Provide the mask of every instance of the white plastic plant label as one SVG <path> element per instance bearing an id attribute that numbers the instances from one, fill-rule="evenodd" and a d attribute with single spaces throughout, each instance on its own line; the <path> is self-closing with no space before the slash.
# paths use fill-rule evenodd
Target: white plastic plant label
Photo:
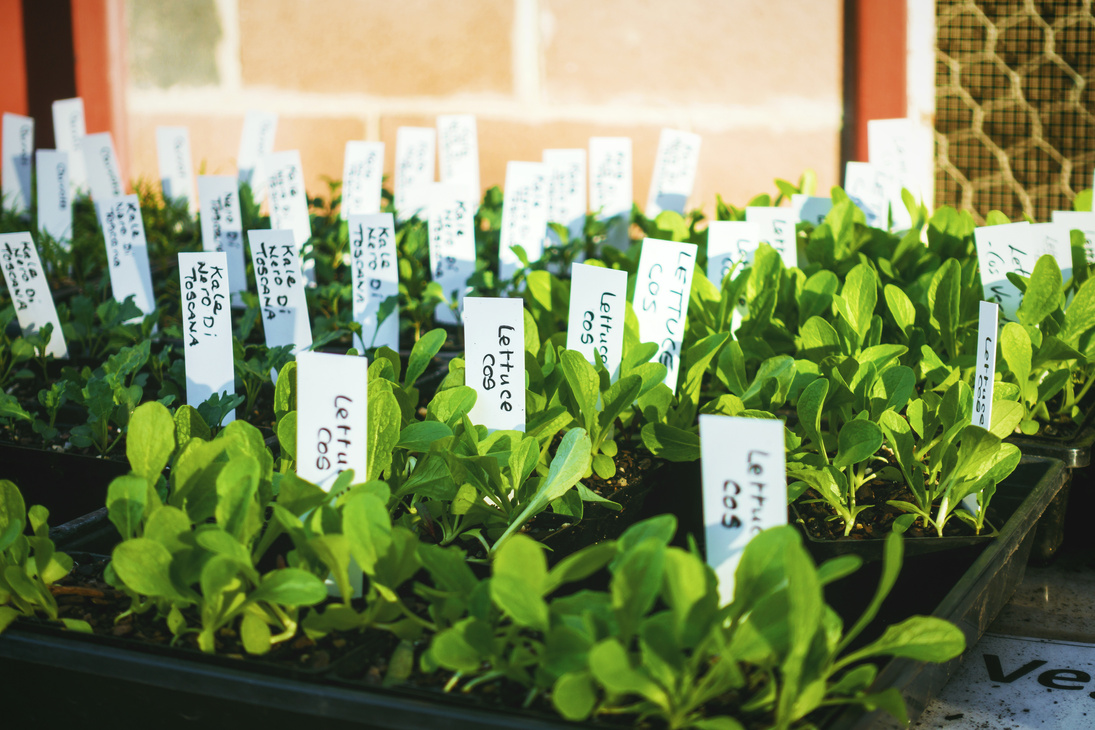
<path id="1" fill-rule="evenodd" d="M 57 358 L 68 358 L 67 347 L 49 286 L 36 248 L 29 232 L 0 234 L 0 269 L 19 323 L 24 335 L 33 334 L 48 324 L 53 325 L 47 352 Z"/>
<path id="2" fill-rule="evenodd" d="M 228 281 L 228 290 L 233 296 L 233 306 L 242 305 L 242 301 L 237 298 L 239 293 L 247 290 L 244 246 L 237 178 L 230 176 L 199 176 L 198 183 L 201 214 L 202 241 L 203 251 L 220 251 L 226 253 Z"/>
<path id="3" fill-rule="evenodd" d="M 798 259 L 796 225 L 797 219 L 792 209 L 783 207 L 766 207 L 748 206 L 746 210 L 746 221 L 757 223 L 760 241 L 768 244 L 779 253 L 785 267 L 789 268 L 798 267 Z"/>
<path id="4" fill-rule="evenodd" d="M 766 528 L 787 524 L 784 424 L 781 420 L 732 417 L 704 414 L 699 419 L 706 553 L 707 562 L 716 573 L 719 583 L 720 604 L 726 605 L 733 599 L 735 571 L 748 542 Z"/>
<path id="5" fill-rule="evenodd" d="M 517 298 L 466 297 L 464 301 L 465 363 L 465 381 L 477 394 L 476 403 L 468 415 L 474 424 L 486 426 L 490 430 L 525 430 L 525 397 L 524 314 L 523 299 Z"/>
<path id="6" fill-rule="evenodd" d="M 100 226 L 103 233 L 107 252 L 108 269 L 114 298 L 120 302 L 133 295 L 136 306 L 146 315 L 155 311 L 155 300 L 152 285 L 147 243 L 137 194 L 99 199 L 97 206 Z M 92 147 L 85 145 L 85 151 Z"/>
<path id="7" fill-rule="evenodd" d="M 886 193 L 884 183 L 877 170 L 871 163 L 861 162 L 846 162 L 844 190 L 855 205 L 864 213 L 867 225 L 873 227 L 886 228 L 888 223 L 886 211 Z"/>
<path id="8" fill-rule="evenodd" d="M 626 249 L 629 244 L 628 230 L 633 202 L 632 163 L 632 143 L 629 137 L 591 137 L 589 143 L 589 208 L 599 215 L 599 219 L 610 221 L 607 243 L 621 249 Z"/>
<path id="9" fill-rule="evenodd" d="M 1051 255 L 1057 260 L 1065 280 L 1071 276 L 1071 250 L 1068 244 L 1069 232 L 1065 224 L 1043 224 L 1033 225 L 1023 222 L 975 228 L 974 232 L 985 300 L 1000 304 L 1000 319 L 1005 322 L 1015 321 L 1017 311 L 1022 299 L 1021 293 L 1007 278 L 1006 273 L 1012 272 L 1025 277 L 1030 276 L 1038 259 L 1043 255 Z"/>
<path id="10" fill-rule="evenodd" d="M 499 256 L 500 278 L 504 281 L 510 280 L 520 266 L 520 261 L 512 246 L 522 246 L 530 263 L 542 259 L 547 226 L 547 208 L 548 184 L 547 167 L 543 163 L 509 161 L 507 166 L 500 236 Z"/>
<path id="11" fill-rule="evenodd" d="M 383 346 L 399 351 L 398 266 L 393 216 L 390 212 L 369 215 L 351 215 L 348 221 L 352 279 L 351 288 L 354 320 L 362 326 L 362 336 L 354 335 L 356 348 L 360 351 Z M 386 316 L 380 321 L 381 314 Z"/>
<path id="12" fill-rule="evenodd" d="M 248 231 L 248 235 L 266 345 L 270 348 L 288 345 L 294 345 L 293 353 L 299 353 L 308 349 L 312 343 L 311 329 L 302 277 L 300 258 L 292 231 L 256 229 Z"/>
<path id="13" fill-rule="evenodd" d="M 628 277 L 627 272 L 603 267 L 583 264 L 574 264 L 571 270 L 571 282 L 566 349 L 580 351 L 593 365 L 598 352 L 613 380 L 618 379 L 621 365 Z"/>
<path id="14" fill-rule="evenodd" d="M 69 155 L 63 151 L 41 149 L 36 152 L 37 221 L 39 230 L 68 250 L 71 244 L 73 226 L 72 189 L 70 174 Z"/>
<path id="15" fill-rule="evenodd" d="M 884 197 L 882 212 L 884 217 L 888 211 L 892 216 L 894 230 L 906 230 L 912 226 L 912 218 L 902 199 L 902 189 L 908 189 L 916 201 L 920 201 L 930 196 L 930 191 L 934 184 L 933 173 L 933 144 L 930 130 L 915 123 L 907 118 L 879 119 L 868 121 L 868 159 L 879 175 Z"/>
<path id="16" fill-rule="evenodd" d="M 69 154 L 70 178 L 73 192 L 85 191 L 88 189 L 86 168 L 82 151 L 82 140 L 86 135 L 86 129 L 83 100 L 77 96 L 76 98 L 54 101 L 52 105 L 52 115 L 56 150 Z"/>
<path id="17" fill-rule="evenodd" d="M 249 110 L 245 116 L 237 158 L 239 185 L 248 185 L 252 187 L 254 201 L 259 201 L 264 196 L 266 175 L 262 168 L 262 159 L 273 152 L 278 122 L 278 114 L 255 110 Z"/>
<path id="18" fill-rule="evenodd" d="M 81 143 L 91 196 L 98 205 L 105 200 L 125 195 L 125 186 L 111 134 L 105 132 L 85 136 Z"/>
<path id="19" fill-rule="evenodd" d="M 298 244 L 303 247 L 311 237 L 311 229 L 299 150 L 288 150 L 269 154 L 262 160 L 267 176 L 271 223 L 273 229 L 291 230 Z"/>
<path id="20" fill-rule="evenodd" d="M 369 215 L 379 213 L 381 208 L 384 153 L 384 142 L 348 141 L 346 145 L 340 216 L 344 221 L 353 215 Z"/>
<path id="21" fill-rule="evenodd" d="M 1069 231 L 1078 230 L 1083 233 L 1085 241 L 1084 246 L 1085 258 L 1089 264 L 1095 263 L 1095 213 L 1091 212 L 1061 211 L 1053 211 L 1051 220 L 1055 224 L 1063 224 Z"/>
<path id="22" fill-rule="evenodd" d="M 31 185 L 34 150 L 34 118 L 4 112 L 2 122 L 2 140 L 0 144 L 3 159 L 0 168 L 0 176 L 2 180 L 3 209 L 20 213 L 29 213 L 32 198 Z"/>
<path id="23" fill-rule="evenodd" d="M 400 127 L 397 132 L 394 179 L 394 203 L 397 220 L 403 221 L 424 213 L 429 205 L 430 188 L 434 180 L 436 133 L 433 128 L 413 127 Z"/>
<path id="24" fill-rule="evenodd" d="M 185 200 L 190 208 L 194 211 L 195 195 L 195 177 L 192 157 L 189 131 L 187 127 L 176 127 L 158 126 L 156 130 L 158 165 L 163 196 L 167 200 Z"/>
<path id="25" fill-rule="evenodd" d="M 226 253 L 217 251 L 179 253 L 179 266 L 187 403 L 196 408 L 215 394 L 227 397 L 235 395 L 232 326 L 230 304 L 229 276 Z M 228 412 L 219 425 L 224 426 L 234 420 L 234 412 Z"/>
<path id="26" fill-rule="evenodd" d="M 712 221 L 707 228 L 707 278 L 717 287 L 721 287 L 726 276 L 733 270 L 737 274 L 746 266 L 750 264 L 760 243 L 760 230 L 757 222 L 743 221 Z"/>
<path id="27" fill-rule="evenodd" d="M 329 491 L 340 473 L 349 469 L 354 470 L 355 482 L 364 482 L 367 476 L 367 410 L 368 358 L 316 352 L 303 352 L 297 355 L 297 475 Z"/>
<path id="28" fill-rule="evenodd" d="M 974 379 L 974 405 L 971 423 L 987 430 L 991 428 L 994 383 L 995 379 L 999 308 L 996 303 L 981 301 L 979 305 L 979 320 Z"/>
<path id="29" fill-rule="evenodd" d="M 586 196 L 586 150 L 580 149 L 547 149 L 543 151 L 542 160 L 548 169 L 548 222 L 558 223 L 567 227 L 571 241 L 580 238 L 583 232 L 587 207 Z M 548 240 L 550 245 L 559 245 L 561 242 L 556 234 L 549 229 Z"/>
<path id="30" fill-rule="evenodd" d="M 645 213 L 648 218 L 655 218 L 661 211 L 670 210 L 683 215 L 687 201 L 692 193 L 698 166 L 701 138 L 698 134 L 672 129 L 663 129 L 660 134 L 659 143 Z"/>
<path id="31" fill-rule="evenodd" d="M 819 197 L 800 194 L 792 194 L 791 199 L 791 206 L 795 219 L 800 222 L 807 222 L 816 226 L 821 224 L 833 207 L 832 199 L 827 197 Z"/>
<path id="32" fill-rule="evenodd" d="M 438 304 L 434 318 L 441 324 L 460 324 L 458 312 L 462 311 L 464 298 L 468 288 L 468 279 L 475 273 L 476 259 L 474 232 L 474 215 L 463 186 L 433 183 L 429 190 L 428 226 L 431 270 L 433 280 L 439 283 L 446 297 L 456 304 L 457 311 L 444 304 Z"/>
<path id="33" fill-rule="evenodd" d="M 645 238 L 642 247 L 632 305 L 638 320 L 640 342 L 655 342 L 659 347 L 654 359 L 667 367 L 667 376 L 663 382 L 675 393 L 677 389 L 680 359 L 696 257 L 697 245 Z"/>
<path id="34" fill-rule="evenodd" d="M 479 154 L 476 118 L 468 113 L 458 115 L 441 115 L 437 117 L 438 162 L 441 182 L 463 185 L 478 192 L 480 188 Z"/>

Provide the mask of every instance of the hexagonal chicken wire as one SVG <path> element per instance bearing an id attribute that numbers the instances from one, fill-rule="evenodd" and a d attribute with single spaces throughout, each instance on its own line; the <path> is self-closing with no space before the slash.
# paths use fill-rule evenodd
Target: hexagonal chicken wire
<path id="1" fill-rule="evenodd" d="M 1049 220 L 1052 210 L 1068 207 L 1078 191 L 1091 187 L 1095 153 L 1095 21 L 1091 0 L 937 0 L 936 90 L 936 201 L 969 209 L 980 222 L 990 209 L 998 209 L 1015 218 L 1024 213 L 1039 221 Z"/>

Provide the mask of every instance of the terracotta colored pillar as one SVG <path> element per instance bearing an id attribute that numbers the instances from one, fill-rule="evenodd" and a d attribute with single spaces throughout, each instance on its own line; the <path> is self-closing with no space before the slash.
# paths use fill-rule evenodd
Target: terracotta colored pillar
<path id="1" fill-rule="evenodd" d="M 845 0 L 845 62 L 844 66 L 845 127 L 842 143 L 845 160 L 868 160 L 867 120 L 904 117 L 907 112 L 906 68 L 907 0 Z"/>
<path id="2" fill-rule="evenodd" d="M 123 175 L 129 177 L 128 140 L 125 106 L 124 0 L 71 0 L 76 92 L 84 101 L 86 124 L 88 134 L 107 131 L 112 132 Z"/>
<path id="3" fill-rule="evenodd" d="M 25 48 L 23 36 L 23 17 L 21 0 L 0 0 L 0 113 L 7 112 L 26 115 L 28 111 L 28 101 L 26 71 Z"/>

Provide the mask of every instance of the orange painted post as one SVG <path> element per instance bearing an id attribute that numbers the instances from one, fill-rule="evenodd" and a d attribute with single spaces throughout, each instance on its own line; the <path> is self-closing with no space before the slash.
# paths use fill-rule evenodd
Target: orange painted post
<path id="1" fill-rule="evenodd" d="M 88 134 L 107 131 L 112 133 L 122 172 L 128 178 L 130 173 L 128 163 L 128 141 L 125 108 L 124 5 L 123 0 L 71 0 L 76 92 L 84 101 L 86 125 Z"/>
<path id="2" fill-rule="evenodd" d="M 28 111 L 28 102 L 25 51 L 23 35 L 23 16 L 21 0 L 0 0 L 0 111 L 26 115 Z"/>
<path id="3" fill-rule="evenodd" d="M 845 86 L 846 93 L 852 93 L 850 118 L 846 118 L 844 123 L 853 125 L 851 143 L 848 150 L 853 160 L 868 161 L 867 122 L 872 119 L 905 117 L 907 112 L 906 63 L 907 43 L 906 39 L 907 13 L 906 0 L 849 0 L 845 5 L 846 13 L 852 13 L 845 27 L 851 31 L 852 37 L 845 37 L 846 53 L 854 53 L 852 61 L 844 69 L 854 75 Z"/>

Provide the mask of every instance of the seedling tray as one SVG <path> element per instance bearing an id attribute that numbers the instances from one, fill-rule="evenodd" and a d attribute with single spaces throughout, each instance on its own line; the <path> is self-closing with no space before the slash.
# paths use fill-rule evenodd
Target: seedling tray
<path id="1" fill-rule="evenodd" d="M 21 491 L 27 506 L 41 504 L 50 510 L 50 525 L 59 525 L 95 511 L 105 505 L 108 486 L 115 477 L 127 474 L 130 470 L 127 462 L 118 462 L 86 456 L 35 449 L 0 443 L 0 478 L 12 481 Z"/>
<path id="2" fill-rule="evenodd" d="M 984 547 L 963 548 L 968 554 L 942 553 L 907 560 L 895 587 L 875 622 L 865 633 L 865 641 L 905 614 L 928 613 L 955 623 L 966 636 L 967 654 L 948 662 L 936 664 L 896 658 L 883 665 L 874 686 L 876 691 L 895 686 L 905 699 L 910 719 L 915 720 L 955 672 L 1010 598 L 1022 580 L 1034 540 L 1038 520 L 1065 483 L 1069 471 L 1061 461 L 1025 455 L 1016 471 L 999 486 L 993 502 L 998 515 L 1006 520 L 997 538 Z M 903 726 L 883 711 L 867 712 L 850 708 L 833 717 L 825 726 L 833 730 L 875 730 L 879 728 L 899 728 Z M 868 570 L 862 570 L 850 580 L 867 580 L 862 589 L 864 602 L 870 597 L 867 588 L 876 577 Z M 833 584 L 833 589 L 846 591 L 853 586 L 846 580 Z M 947 573 L 962 570 L 957 582 L 950 581 Z M 922 604 L 938 600 L 934 608 Z M 947 590 L 940 600 L 937 592 Z"/>
<path id="3" fill-rule="evenodd" d="M 1060 460 L 1069 468 L 1082 468 L 1091 465 L 1092 450 L 1095 445 L 1095 427 L 1085 427 L 1077 434 L 1070 438 L 1058 438 L 1046 436 L 1012 436 L 1006 440 L 1017 445 L 1024 455 L 1041 456 Z"/>

